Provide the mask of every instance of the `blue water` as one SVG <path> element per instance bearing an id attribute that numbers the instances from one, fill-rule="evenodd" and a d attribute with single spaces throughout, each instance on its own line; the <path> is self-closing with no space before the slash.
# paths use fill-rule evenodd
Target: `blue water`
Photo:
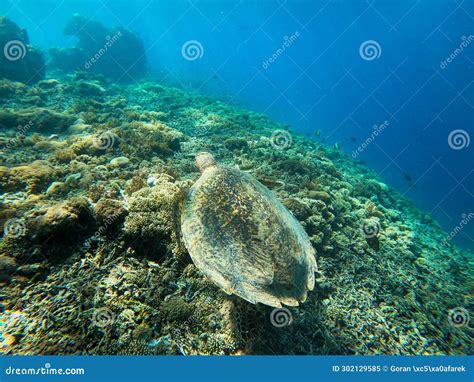
<path id="1" fill-rule="evenodd" d="M 467 141 L 474 138 L 474 86 L 473 82 L 474 44 L 474 0 L 372 1 L 226 1 L 184 1 L 179 0 L 153 1 L 107 1 L 1 0 L 0 12 L 28 30 L 31 43 L 45 50 L 55 46 L 74 46 L 76 39 L 62 34 L 63 27 L 72 14 L 78 13 L 111 27 L 121 25 L 140 35 L 147 50 L 150 75 L 160 81 L 216 97 L 225 101 L 267 114 L 276 120 L 288 124 L 295 132 L 308 133 L 331 144 L 338 142 L 342 150 L 365 162 L 388 184 L 413 200 L 418 207 L 435 217 L 448 233 L 458 226 L 463 217 L 474 212 L 473 141 L 467 146 Z M 474 222 L 469 222 L 453 239 L 460 245 L 474 250 Z M 199 57 L 194 60 L 185 59 L 182 51 L 183 43 L 196 40 L 199 44 Z M 389 124 L 367 147 L 353 154 L 373 133 L 373 125 Z M 455 150 L 449 144 L 448 135 L 455 130 L 462 130 L 461 149 Z M 375 48 L 375 56 L 361 52 L 360 48 L 365 42 Z M 313 135 L 316 130 L 321 130 L 321 139 Z M 450 62 L 444 61 L 459 48 Z"/>

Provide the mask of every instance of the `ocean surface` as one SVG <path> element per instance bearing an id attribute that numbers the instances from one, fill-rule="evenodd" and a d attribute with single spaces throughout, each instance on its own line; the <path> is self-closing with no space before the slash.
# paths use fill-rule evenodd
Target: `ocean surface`
<path id="1" fill-rule="evenodd" d="M 474 2 L 441 0 L 391 1 L 304 1 L 254 1 L 177 1 L 165 0 L 157 1 L 83 0 L 79 1 L 29 0 L 3 0 L 0 4 L 0 14 L 6 15 L 28 30 L 31 43 L 46 51 L 53 47 L 71 47 L 78 39 L 63 34 L 64 25 L 74 13 L 99 21 L 108 27 L 123 26 L 142 37 L 146 51 L 149 75 L 166 84 L 174 85 L 263 113 L 299 132 L 338 146 L 356 159 L 365 161 L 386 183 L 414 201 L 419 208 L 435 217 L 448 233 L 454 231 L 474 208 L 473 144 L 469 144 L 474 124 L 474 100 L 473 69 L 474 51 L 472 23 Z M 474 224 L 466 224 L 453 238 L 454 243 L 474 250 Z M 462 149 L 449 146 L 449 133 L 460 129 L 457 135 Z M 390 124 L 372 141 L 373 129 L 386 121 Z M 183 57 L 183 46 L 191 41 L 190 58 Z M 313 136 L 319 130 L 322 138 Z"/>

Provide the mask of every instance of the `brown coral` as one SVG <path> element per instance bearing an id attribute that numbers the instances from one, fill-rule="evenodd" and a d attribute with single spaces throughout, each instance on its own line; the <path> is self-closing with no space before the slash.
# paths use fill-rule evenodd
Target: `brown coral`
<path id="1" fill-rule="evenodd" d="M 133 240 L 133 245 L 141 251 L 152 256 L 162 256 L 170 251 L 177 256 L 183 256 L 184 250 L 179 237 L 179 213 L 180 204 L 184 197 L 184 191 L 176 184 L 172 182 L 172 178 L 164 174 L 157 178 L 155 187 L 141 189 L 133 194 L 128 201 L 129 205 L 129 214 L 125 220 L 124 229 L 125 233 Z"/>

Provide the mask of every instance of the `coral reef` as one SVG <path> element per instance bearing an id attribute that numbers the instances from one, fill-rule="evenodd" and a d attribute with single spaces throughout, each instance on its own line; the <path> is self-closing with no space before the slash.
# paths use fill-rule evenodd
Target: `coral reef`
<path id="1" fill-rule="evenodd" d="M 472 354 L 472 324 L 453 322 L 450 315 L 453 309 L 472 311 L 472 254 L 453 246 L 437 223 L 379 180 L 371 171 L 338 150 L 290 132 L 293 144 L 280 151 L 271 140 L 272 132 L 286 128 L 258 114 L 177 89 L 147 82 L 128 85 L 107 84 L 104 78 L 78 75 L 45 80 L 29 86 L 6 80 L 0 81 L 0 97 L 9 96 L 0 113 L 0 222 L 4 230 L 0 243 L 0 354 L 443 354 Z M 250 173 L 272 190 L 302 224 L 316 250 L 319 270 L 315 287 L 304 304 L 276 311 L 223 293 L 197 270 L 182 244 L 179 223 L 183 197 L 199 175 L 193 159 L 198 150 L 212 152 L 218 162 Z M 92 23 L 98 34 L 109 33 Z"/>
<path id="2" fill-rule="evenodd" d="M 115 81 L 127 82 L 138 79 L 144 75 L 146 70 L 146 53 L 142 40 L 130 31 L 120 27 L 109 29 L 97 21 L 91 20 L 79 15 L 74 15 L 65 26 L 64 34 L 78 37 L 78 44 L 72 48 L 52 48 L 49 52 L 51 59 L 50 64 L 52 68 L 68 73 L 78 70 L 87 71 L 92 74 L 100 74 Z"/>
<path id="3" fill-rule="evenodd" d="M 147 251 L 152 250 L 151 256 L 164 256 L 168 253 L 173 253 L 177 258 L 182 257 L 184 252 L 183 245 L 180 239 L 179 221 L 180 203 L 182 202 L 185 192 L 180 186 L 174 183 L 172 178 L 164 173 L 156 179 L 154 186 L 150 188 L 146 187 L 133 193 L 128 200 L 129 206 L 129 213 L 124 224 L 124 232 L 134 242 L 134 246 L 141 249 L 142 253 Z M 140 237 L 140 241 L 135 239 Z"/>
<path id="4" fill-rule="evenodd" d="M 0 46 L 2 49 L 2 53 L 0 56 L 0 78 L 4 78 L 29 84 L 42 80 L 45 76 L 45 63 L 42 53 L 36 48 L 30 45 L 28 35 L 26 30 L 19 27 L 13 22 L 6 17 L 0 15 Z"/>

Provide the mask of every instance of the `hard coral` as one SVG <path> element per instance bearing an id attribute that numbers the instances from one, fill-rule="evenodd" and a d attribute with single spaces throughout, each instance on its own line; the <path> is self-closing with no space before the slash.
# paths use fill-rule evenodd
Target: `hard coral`
<path id="1" fill-rule="evenodd" d="M 117 134 L 123 143 L 119 146 L 123 153 L 128 155 L 146 159 L 156 156 L 169 156 L 180 150 L 180 144 L 184 139 L 183 134 L 169 127 L 161 122 L 150 123 L 132 122 L 125 129 Z"/>
<path id="2" fill-rule="evenodd" d="M 49 237 L 55 239 L 72 241 L 83 233 L 91 230 L 95 223 L 93 217 L 89 204 L 85 198 L 76 197 L 63 202 L 58 203 L 47 208 L 34 213 L 33 218 L 28 220 L 28 230 L 31 236 L 35 240 L 41 240 Z"/>
<path id="3" fill-rule="evenodd" d="M 124 229 L 125 233 L 133 239 L 133 244 L 139 251 L 150 255 L 159 257 L 169 252 L 173 253 L 177 256 L 182 256 L 184 251 L 179 236 L 179 214 L 180 204 L 184 196 L 184 192 L 179 185 L 173 183 L 171 177 L 162 174 L 157 180 L 156 186 L 151 188 L 144 188 L 134 193 L 128 200 L 129 206 L 129 214 L 125 220 Z"/>
<path id="4" fill-rule="evenodd" d="M 109 230 L 118 227 L 123 223 L 126 216 L 128 212 L 123 202 L 121 201 L 105 197 L 103 197 L 95 204 L 94 209 L 98 223 L 106 229 Z"/>
<path id="5" fill-rule="evenodd" d="M 29 39 L 26 30 L 22 29 L 6 17 L 0 16 L 0 45 L 4 54 L 0 54 L 0 78 L 4 78 L 29 84 L 31 84 L 43 79 L 45 75 L 45 64 L 43 56 L 39 50 L 29 45 Z"/>
<path id="6" fill-rule="evenodd" d="M 0 190 L 7 191 L 20 191 L 25 189 L 32 193 L 42 192 L 50 182 L 53 172 L 53 168 L 49 162 L 42 160 L 38 160 L 26 165 L 22 165 L 10 168 L 4 167 L 0 167 Z"/>
<path id="7" fill-rule="evenodd" d="M 55 133 L 62 132 L 72 124 L 74 118 L 70 115 L 65 113 L 60 113 L 44 108 L 31 108 L 15 111 L 6 109 L 0 110 L 0 129 L 15 129 L 19 127 L 25 127 L 29 133 L 33 131 L 47 133 Z"/>
<path id="8" fill-rule="evenodd" d="M 100 74 L 116 81 L 126 82 L 137 79 L 145 73 L 146 67 L 146 53 L 142 40 L 135 34 L 121 27 L 109 29 L 99 22 L 75 14 L 68 22 L 64 30 L 64 34 L 76 36 L 79 40 L 77 46 L 70 49 L 55 49 L 51 51 L 52 61 L 52 66 L 62 71 L 84 69 L 93 74 Z M 107 50 L 107 54 L 102 53 Z M 131 56 L 130 52 L 135 52 Z"/>

